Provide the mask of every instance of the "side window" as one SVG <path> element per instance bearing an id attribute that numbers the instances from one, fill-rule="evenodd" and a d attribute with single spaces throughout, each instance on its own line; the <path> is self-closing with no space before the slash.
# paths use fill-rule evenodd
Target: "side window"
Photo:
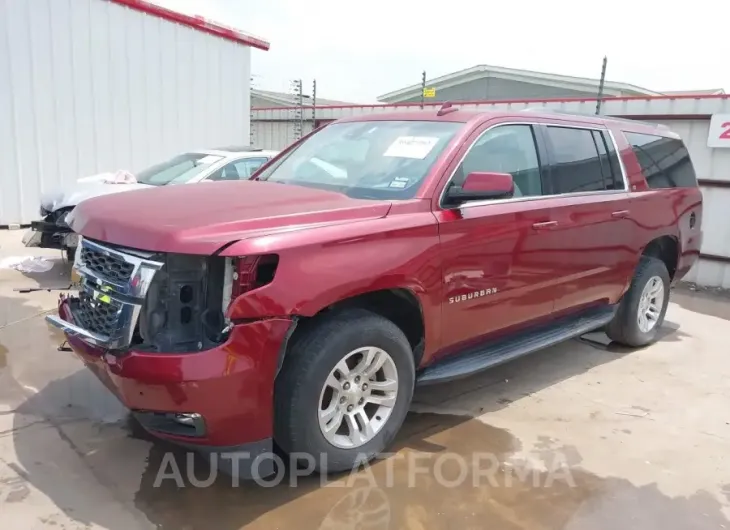
<path id="1" fill-rule="evenodd" d="M 248 179 L 262 166 L 270 159 L 265 158 L 253 158 L 245 159 L 234 162 L 234 166 L 235 166 L 241 179 Z"/>
<path id="2" fill-rule="evenodd" d="M 455 185 L 461 185 L 466 175 L 472 172 L 493 172 L 510 173 L 514 179 L 515 197 L 526 196 L 538 196 L 542 194 L 542 185 L 539 160 L 532 125 L 506 125 L 496 127 L 484 133 L 473 145 L 456 171 L 453 181 Z"/>
<path id="3" fill-rule="evenodd" d="M 229 163 L 207 178 L 206 180 L 211 181 L 247 180 L 252 176 L 255 171 L 268 161 L 268 158 L 252 158 L 244 159 Z"/>
<path id="4" fill-rule="evenodd" d="M 601 160 L 598 149 L 591 130 L 549 126 L 547 130 L 549 139 L 554 153 L 555 164 L 552 172 L 553 186 L 556 194 L 592 191 L 601 191 L 607 189 L 604 179 Z"/>
<path id="5" fill-rule="evenodd" d="M 688 151 L 682 141 L 678 139 L 635 133 L 624 133 L 638 160 L 645 178 L 650 188 L 697 187 L 696 175 Z"/>

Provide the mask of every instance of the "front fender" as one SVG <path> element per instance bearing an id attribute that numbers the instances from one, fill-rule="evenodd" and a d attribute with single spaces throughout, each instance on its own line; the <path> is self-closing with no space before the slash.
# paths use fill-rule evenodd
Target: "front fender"
<path id="1" fill-rule="evenodd" d="M 435 334 L 438 327 L 434 323 L 439 321 L 442 293 L 442 273 L 440 264 L 438 227 L 431 213 L 418 224 L 398 227 L 386 232 L 371 233 L 327 242 L 319 242 L 288 250 L 278 250 L 279 262 L 273 281 L 269 284 L 241 295 L 231 302 L 228 315 L 233 321 L 257 318 L 305 316 L 313 316 L 333 304 L 362 294 L 389 289 L 407 289 L 415 295 L 421 304 L 428 339 L 430 328 Z"/>

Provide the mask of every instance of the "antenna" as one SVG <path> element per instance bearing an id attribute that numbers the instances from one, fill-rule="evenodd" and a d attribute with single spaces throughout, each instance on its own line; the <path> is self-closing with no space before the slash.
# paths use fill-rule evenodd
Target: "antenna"
<path id="1" fill-rule="evenodd" d="M 456 107 L 454 107 L 452 103 L 447 101 L 446 103 L 445 101 L 437 112 L 437 116 L 441 116 L 460 110 Z"/>
<path id="2" fill-rule="evenodd" d="M 595 114 L 599 116 L 600 112 L 603 98 L 604 87 L 607 64 L 607 56 L 604 56 L 602 65 L 602 69 L 601 74 L 598 91 L 597 98 L 597 102 Z"/>

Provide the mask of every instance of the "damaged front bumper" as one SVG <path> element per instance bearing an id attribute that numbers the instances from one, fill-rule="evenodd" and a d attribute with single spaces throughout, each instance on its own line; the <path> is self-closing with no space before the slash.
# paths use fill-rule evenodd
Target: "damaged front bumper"
<path id="1" fill-rule="evenodd" d="M 61 297 L 58 316 L 46 316 L 48 322 L 64 331 L 70 347 L 85 364 L 120 400 L 150 433 L 198 451 L 212 459 L 216 455 L 216 464 L 224 470 L 245 477 L 270 474 L 272 459 L 260 458 L 252 468 L 254 458 L 271 452 L 273 433 L 273 401 L 274 385 L 279 359 L 293 320 L 286 318 L 270 318 L 233 325 L 223 342 L 198 351 L 182 352 L 157 351 L 132 342 L 142 306 L 151 282 L 162 266 L 158 256 L 137 251 L 113 248 L 83 238 L 74 266 L 82 280 L 80 295 Z M 227 469 L 234 461 L 240 465 L 235 469 Z"/>

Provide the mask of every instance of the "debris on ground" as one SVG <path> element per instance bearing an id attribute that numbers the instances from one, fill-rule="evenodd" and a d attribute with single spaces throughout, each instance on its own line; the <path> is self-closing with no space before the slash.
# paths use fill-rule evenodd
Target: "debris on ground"
<path id="1" fill-rule="evenodd" d="M 36 256 L 11 256 L 0 260 L 0 269 L 13 269 L 25 273 L 39 273 L 46 272 L 52 269 L 54 265 L 54 262 L 44 257 Z"/>

